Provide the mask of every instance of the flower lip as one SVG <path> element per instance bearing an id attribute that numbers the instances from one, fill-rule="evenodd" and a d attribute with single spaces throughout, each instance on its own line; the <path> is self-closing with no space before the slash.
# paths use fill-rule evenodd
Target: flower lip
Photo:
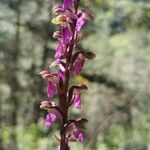
<path id="1" fill-rule="evenodd" d="M 56 121 L 57 117 L 56 115 L 52 113 L 48 113 L 46 117 L 44 122 L 46 127 L 49 127 L 50 126 Z"/>
<path id="2" fill-rule="evenodd" d="M 47 96 L 49 97 L 53 97 L 57 92 L 57 85 L 55 81 L 56 80 L 52 81 L 48 81 L 47 86 Z"/>
<path id="3" fill-rule="evenodd" d="M 78 129 L 74 129 L 73 134 L 76 139 L 78 139 L 79 142 L 83 142 L 85 137 L 84 132 L 82 130 Z"/>

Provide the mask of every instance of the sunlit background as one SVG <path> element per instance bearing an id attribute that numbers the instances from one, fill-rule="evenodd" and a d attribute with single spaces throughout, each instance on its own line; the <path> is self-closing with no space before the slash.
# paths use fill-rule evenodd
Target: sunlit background
<path id="1" fill-rule="evenodd" d="M 150 150 L 150 0 L 81 0 L 83 8 L 93 13 L 94 21 L 88 23 L 83 31 L 83 38 L 80 44 L 80 49 L 93 51 L 96 55 L 96 59 L 93 61 L 86 62 L 82 75 L 74 80 L 76 82 L 87 82 L 89 90 L 84 92 L 82 96 L 82 108 L 80 112 L 72 108 L 69 118 L 72 118 L 80 116 L 87 117 L 89 121 L 86 132 L 86 139 L 84 143 L 71 143 L 71 150 Z M 58 148 L 58 142 L 54 136 L 59 136 L 59 126 L 57 123 L 47 130 L 43 123 L 45 112 L 39 109 L 41 99 L 46 98 L 45 87 L 45 83 L 38 74 L 42 70 L 49 67 L 49 65 L 53 60 L 55 46 L 57 41 L 52 38 L 52 33 L 56 30 L 56 26 L 52 25 L 51 20 L 53 17 L 51 10 L 52 5 L 59 1 L 53 0 L 0 0 L 0 150 L 54 150 Z M 56 101 L 59 99 L 55 97 Z"/>

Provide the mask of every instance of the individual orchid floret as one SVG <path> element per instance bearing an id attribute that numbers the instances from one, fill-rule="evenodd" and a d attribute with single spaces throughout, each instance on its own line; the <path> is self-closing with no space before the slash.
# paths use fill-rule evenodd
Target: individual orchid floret
<path id="1" fill-rule="evenodd" d="M 79 16 L 76 23 L 76 31 L 79 32 L 80 32 L 86 21 L 92 20 L 93 18 L 90 14 L 83 11 L 84 12 L 79 13 L 79 15 L 77 16 Z"/>
<path id="2" fill-rule="evenodd" d="M 86 85 L 84 84 L 77 86 L 72 86 L 69 91 L 69 92 L 68 98 L 71 106 L 72 104 L 75 108 L 80 109 L 81 109 L 81 90 L 87 90 L 88 89 Z"/>
<path id="3" fill-rule="evenodd" d="M 85 60 L 85 56 L 83 54 L 79 54 L 74 63 L 73 64 L 73 71 L 75 75 L 79 75 L 81 72 L 83 68 Z"/>
<path id="4" fill-rule="evenodd" d="M 64 56 L 66 52 L 66 48 L 67 44 L 71 41 L 73 35 L 71 29 L 69 25 L 64 27 L 63 28 L 62 26 L 61 31 L 56 31 L 53 35 L 53 37 L 58 38 L 59 42 L 55 52 L 55 58 L 57 59 L 63 56 L 63 54 Z"/>
<path id="5" fill-rule="evenodd" d="M 62 27 L 60 31 L 56 31 L 53 33 L 53 37 L 58 39 L 61 43 L 65 45 L 69 43 L 71 41 L 72 37 L 73 33 L 72 35 L 71 27 L 68 25 L 64 27 Z"/>
<path id="6" fill-rule="evenodd" d="M 88 60 L 94 59 L 95 56 L 96 55 L 91 52 L 86 52 L 88 53 L 82 52 L 76 52 L 73 57 L 72 60 L 72 64 L 73 64 L 72 68 L 73 72 L 75 75 L 79 75 L 81 72 L 83 68 L 85 60 L 85 58 L 90 59 Z"/>
<path id="7" fill-rule="evenodd" d="M 73 141 L 78 140 L 79 142 L 83 142 L 85 137 L 84 131 L 82 131 L 86 128 L 84 126 L 86 122 L 87 124 L 88 120 L 84 118 L 79 118 L 75 120 L 69 120 L 68 123 L 65 124 L 65 128 L 64 130 L 66 133 L 68 142 L 69 141 Z"/>
<path id="8" fill-rule="evenodd" d="M 55 102 L 51 101 L 42 101 L 41 104 L 40 108 L 43 109 L 47 110 L 48 114 L 47 114 L 44 122 L 45 124 L 45 126 L 49 127 L 50 126 L 57 120 L 55 119 L 60 119 L 61 121 L 62 117 L 62 112 L 58 106 L 56 106 Z"/>
<path id="9" fill-rule="evenodd" d="M 73 35 L 72 30 L 71 32 L 71 27 L 69 25 L 62 28 L 62 38 L 63 44 L 67 45 L 71 40 Z"/>
<path id="10" fill-rule="evenodd" d="M 48 70 L 44 70 L 39 73 L 43 78 L 47 80 L 47 96 L 49 97 L 53 97 L 57 92 L 57 85 L 58 79 L 57 74 L 53 74 L 49 71 Z"/>
<path id="11" fill-rule="evenodd" d="M 52 67 L 56 66 L 58 69 L 58 75 L 61 79 L 62 77 L 63 82 L 65 79 L 65 71 L 66 73 L 65 64 L 66 60 L 64 59 L 58 59 L 56 60 L 49 66 Z"/>

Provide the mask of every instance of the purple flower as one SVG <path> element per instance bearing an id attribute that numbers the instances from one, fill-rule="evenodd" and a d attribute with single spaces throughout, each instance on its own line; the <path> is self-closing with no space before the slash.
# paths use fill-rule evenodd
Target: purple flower
<path id="1" fill-rule="evenodd" d="M 57 87 L 55 82 L 48 81 L 47 88 L 47 96 L 49 97 L 53 97 L 57 92 Z"/>
<path id="2" fill-rule="evenodd" d="M 88 89 L 86 85 L 84 84 L 83 84 L 76 86 L 76 85 L 71 87 L 69 90 L 68 97 L 70 104 L 71 106 L 72 104 L 75 108 L 80 109 L 81 109 L 81 90 L 87 90 Z"/>
<path id="3" fill-rule="evenodd" d="M 76 23 L 76 31 L 79 32 L 80 32 L 86 21 L 91 20 L 94 18 L 91 16 L 92 15 L 86 12 L 81 12 L 83 13 L 79 13 L 79 15 L 77 16 L 79 16 Z"/>
<path id="4" fill-rule="evenodd" d="M 73 64 L 73 71 L 75 75 L 79 75 L 81 73 L 85 60 L 85 56 L 83 54 L 79 54 L 74 63 Z"/>
<path id="5" fill-rule="evenodd" d="M 50 67 L 52 67 L 56 66 L 58 70 L 58 71 L 57 73 L 58 77 L 62 78 L 63 82 L 65 79 L 66 70 L 64 64 L 65 66 L 65 61 L 67 60 L 63 59 L 57 59 L 52 63 L 51 63 Z"/>
<path id="6" fill-rule="evenodd" d="M 56 120 L 57 119 L 63 120 L 62 119 L 62 111 L 61 111 L 59 106 L 56 106 L 55 102 L 50 100 L 46 101 L 42 101 L 40 107 L 42 109 L 47 110 L 48 114 L 47 113 L 44 123 L 46 124 L 44 125 L 48 127 L 51 126 Z"/>
<path id="7" fill-rule="evenodd" d="M 45 119 L 44 123 L 46 127 L 48 127 L 52 125 L 56 120 L 57 118 L 56 114 L 52 113 L 48 113 Z"/>
<path id="8" fill-rule="evenodd" d="M 63 56 L 64 54 L 65 48 L 66 50 L 66 45 L 71 41 L 72 37 L 72 32 L 69 26 L 64 26 L 66 27 L 62 27 L 61 32 L 59 34 L 61 35 L 58 35 L 62 38 L 59 38 L 59 42 L 57 48 L 56 47 L 55 58 L 57 59 Z"/>
<path id="9" fill-rule="evenodd" d="M 85 135 L 83 131 L 77 128 L 75 129 L 74 129 L 73 133 L 76 139 L 77 139 L 81 142 L 83 142 L 85 137 Z"/>
<path id="10" fill-rule="evenodd" d="M 83 131 L 84 128 L 85 130 L 85 126 L 84 126 L 86 122 L 87 124 L 88 120 L 84 118 L 79 118 L 75 120 L 71 120 L 67 123 L 69 124 L 67 125 L 65 131 L 66 129 L 66 133 L 68 140 L 68 141 L 72 141 L 77 140 L 81 142 L 83 142 L 85 137 L 85 135 Z"/>
<path id="11" fill-rule="evenodd" d="M 46 81 L 47 79 L 47 96 L 49 97 L 53 97 L 57 92 L 57 86 L 58 78 L 57 74 L 53 74 L 49 71 L 48 70 L 44 70 L 39 73 Z"/>
<path id="12" fill-rule="evenodd" d="M 91 60 L 95 58 L 95 54 L 94 54 L 91 52 L 83 52 L 79 51 L 75 53 L 72 58 L 72 70 L 75 75 L 79 75 L 81 73 L 85 60 L 86 59 Z"/>

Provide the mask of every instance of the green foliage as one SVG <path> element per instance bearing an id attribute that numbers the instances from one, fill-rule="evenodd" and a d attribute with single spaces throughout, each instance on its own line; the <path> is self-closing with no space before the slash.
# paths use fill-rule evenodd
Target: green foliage
<path id="1" fill-rule="evenodd" d="M 130 140 L 125 143 L 124 150 L 146 150 L 147 149 L 145 144 L 142 142 L 141 141 L 141 140 L 132 139 Z"/>
<path id="2" fill-rule="evenodd" d="M 112 127 L 110 130 L 110 132 L 109 130 L 106 136 L 105 135 L 104 141 L 110 150 L 114 150 L 119 149 L 120 145 L 122 144 L 125 139 L 125 135 L 124 131 L 122 127 L 120 127 L 114 126 L 116 127 Z"/>

